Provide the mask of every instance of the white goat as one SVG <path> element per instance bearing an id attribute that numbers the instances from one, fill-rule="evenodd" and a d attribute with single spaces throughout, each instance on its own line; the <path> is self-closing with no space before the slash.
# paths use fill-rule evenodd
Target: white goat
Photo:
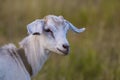
<path id="1" fill-rule="evenodd" d="M 69 44 L 66 38 L 66 34 L 69 29 L 70 29 L 78 33 L 83 32 L 85 29 L 86 28 L 78 29 L 69 22 L 66 20 L 61 16 L 47 15 L 44 19 L 40 19 L 36 20 L 33 22 L 29 24 L 28 24 L 27 28 L 29 35 L 20 42 L 20 48 L 16 48 L 13 44 L 6 45 L 0 48 L 0 80 L 32 80 L 29 78 L 37 74 L 39 70 L 40 70 L 47 59 L 49 57 L 50 53 L 50 52 L 54 52 L 63 55 L 67 55 L 69 52 Z"/>

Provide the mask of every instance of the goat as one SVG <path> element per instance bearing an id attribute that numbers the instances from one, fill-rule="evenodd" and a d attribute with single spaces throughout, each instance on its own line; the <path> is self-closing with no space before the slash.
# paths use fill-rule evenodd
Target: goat
<path id="1" fill-rule="evenodd" d="M 61 55 L 67 55 L 69 52 L 69 44 L 66 38 L 67 31 L 70 29 L 74 31 L 75 32 L 79 33 L 84 31 L 86 29 L 84 28 L 78 29 L 74 26 L 68 21 L 66 20 L 61 16 L 48 15 L 42 19 L 38 19 L 27 25 L 28 35 L 29 36 L 25 37 L 20 43 L 19 42 L 20 48 L 16 48 L 14 44 L 11 44 L 13 43 L 4 46 L 0 48 L 0 80 L 31 80 L 31 77 L 35 76 L 40 70 L 45 62 L 48 58 L 51 52 L 54 52 Z"/>

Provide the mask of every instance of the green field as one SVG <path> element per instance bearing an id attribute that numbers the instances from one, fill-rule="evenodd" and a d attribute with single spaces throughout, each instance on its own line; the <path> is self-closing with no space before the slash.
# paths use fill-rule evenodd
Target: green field
<path id="1" fill-rule="evenodd" d="M 18 47 L 18 42 L 22 40 L 27 34 L 26 25 L 39 18 L 43 18 L 45 16 L 50 14 L 59 15 L 63 15 L 65 19 L 66 19 L 72 23 L 79 28 L 84 27 L 86 28 L 86 31 L 80 34 L 73 33 L 72 31 L 68 31 L 68 38 L 70 45 L 70 54 L 67 56 L 63 56 L 57 55 L 54 53 L 52 54 L 42 69 L 39 73 L 33 80 L 120 80 L 120 0 L 0 0 L 0 44 L 1 46 L 10 42 L 15 43 Z"/>

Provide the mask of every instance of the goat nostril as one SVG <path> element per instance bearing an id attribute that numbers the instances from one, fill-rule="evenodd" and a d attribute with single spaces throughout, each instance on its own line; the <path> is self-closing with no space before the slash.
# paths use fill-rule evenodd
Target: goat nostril
<path id="1" fill-rule="evenodd" d="M 63 49 L 64 48 L 68 50 L 69 49 L 69 45 L 63 45 Z"/>

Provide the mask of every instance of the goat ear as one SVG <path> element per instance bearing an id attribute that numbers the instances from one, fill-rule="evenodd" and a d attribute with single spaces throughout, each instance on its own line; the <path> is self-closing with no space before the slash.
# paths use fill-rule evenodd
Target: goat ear
<path id="1" fill-rule="evenodd" d="M 44 21 L 42 20 L 36 19 L 38 20 L 36 20 L 31 23 L 27 25 L 28 34 L 37 35 L 42 33 L 43 31 Z"/>
<path id="2" fill-rule="evenodd" d="M 85 31 L 85 28 L 81 28 L 81 29 L 76 28 L 73 24 L 68 21 L 65 20 L 65 21 L 67 24 L 69 28 L 70 29 L 75 32 L 80 33 Z"/>

